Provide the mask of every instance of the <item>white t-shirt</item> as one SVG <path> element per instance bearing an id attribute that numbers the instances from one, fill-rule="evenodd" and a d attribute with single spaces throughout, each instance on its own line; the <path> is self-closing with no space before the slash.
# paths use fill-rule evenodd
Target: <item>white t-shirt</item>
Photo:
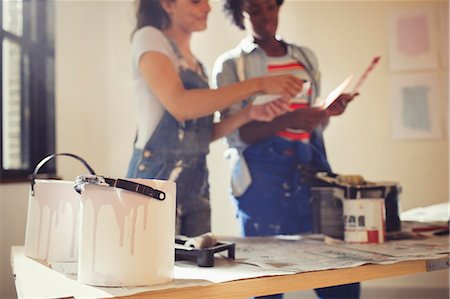
<path id="1" fill-rule="evenodd" d="M 161 31 L 156 28 L 150 26 L 146 26 L 136 31 L 133 36 L 131 48 L 132 50 L 132 75 L 136 101 L 138 136 L 135 146 L 136 148 L 143 149 L 159 123 L 164 113 L 165 109 L 159 100 L 148 86 L 139 69 L 139 61 L 143 54 L 147 52 L 156 52 L 165 54 L 173 63 L 177 70 L 179 62 L 176 54 L 170 42 Z"/>

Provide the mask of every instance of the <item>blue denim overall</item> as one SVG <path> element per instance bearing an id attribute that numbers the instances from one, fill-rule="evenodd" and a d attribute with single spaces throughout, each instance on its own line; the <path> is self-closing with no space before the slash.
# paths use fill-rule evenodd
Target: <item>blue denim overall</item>
<path id="1" fill-rule="evenodd" d="M 309 142 L 295 141 L 289 141 L 277 136 L 272 137 L 258 143 L 247 145 L 242 151 L 250 173 L 251 183 L 241 196 L 234 196 L 238 211 L 238 215 L 242 236 L 266 236 L 282 234 L 286 235 L 307 233 L 312 231 L 312 214 L 310 200 L 310 187 L 304 181 L 302 169 L 306 168 L 323 171 L 332 171 L 327 161 L 323 137 L 321 130 L 314 130 L 311 134 Z M 237 51 L 235 49 L 224 55 L 225 61 L 223 71 L 220 78 L 224 84 L 230 84 L 239 79 L 261 76 L 266 73 L 266 64 L 264 51 L 250 39 L 246 38 L 240 44 Z M 321 298 L 360 298 L 360 283 L 349 284 L 315 289 L 316 294 Z M 320 85 L 318 73 L 311 57 L 302 48 L 288 44 L 288 50 L 294 58 L 306 66 L 312 80 L 314 93 L 310 101 L 314 100 L 318 94 Z M 237 74 L 237 53 L 244 59 L 245 72 L 244 76 Z M 233 135 L 228 137 L 229 143 L 237 148 L 242 148 L 238 131 Z M 283 299 L 282 294 L 277 294 L 258 298 Z"/>
<path id="2" fill-rule="evenodd" d="M 313 133 L 308 144 L 301 141 L 288 141 L 279 137 L 273 137 L 247 147 L 243 153 L 247 162 L 252 179 L 252 183 L 243 195 L 237 198 L 236 203 L 238 207 L 242 233 L 246 236 L 266 236 L 270 235 L 307 233 L 312 231 L 312 217 L 309 186 L 304 183 L 301 170 L 305 168 L 311 168 L 323 171 L 331 171 L 326 158 L 325 153 L 321 147 L 323 143 L 315 141 L 322 136 Z"/>
<path id="3" fill-rule="evenodd" d="M 213 115 L 183 122 L 179 122 L 169 113 L 165 111 L 161 120 L 146 145 L 144 149 L 134 149 L 127 176 L 131 178 L 150 178 L 175 180 L 177 187 L 176 233 L 188 236 L 196 236 L 210 231 L 210 208 L 209 195 L 208 172 L 206 164 L 206 156 L 209 151 L 209 145 L 212 135 Z M 207 78 L 198 74 L 192 70 L 180 67 L 179 74 L 185 89 L 208 88 Z M 176 53 L 182 59 L 176 45 L 172 43 Z"/>

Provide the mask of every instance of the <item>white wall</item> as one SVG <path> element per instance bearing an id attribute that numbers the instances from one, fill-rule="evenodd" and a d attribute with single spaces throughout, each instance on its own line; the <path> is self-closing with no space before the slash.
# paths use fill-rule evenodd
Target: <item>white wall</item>
<path id="1" fill-rule="evenodd" d="M 447 139 L 401 141 L 391 140 L 389 85 L 390 74 L 387 63 L 387 33 L 385 17 L 390 7 L 409 7 L 423 5 L 419 2 L 392 3 L 388 2 L 351 2 L 287 1 L 282 10 L 280 32 L 287 40 L 306 45 L 316 51 L 321 67 L 324 93 L 329 91 L 350 73 L 359 74 L 374 55 L 382 55 L 382 60 L 363 88 L 361 96 L 352 104 L 343 116 L 333 119 L 325 134 L 330 162 L 337 173 L 360 173 L 370 180 L 398 181 L 404 189 L 401 198 L 403 209 L 445 201 L 448 197 L 448 143 Z M 72 2 L 59 2 L 57 54 L 61 62 L 57 64 L 58 96 L 58 150 L 76 152 L 87 159 L 99 173 L 120 176 L 125 174 L 135 132 L 135 115 L 129 71 L 129 37 L 133 22 L 133 4 L 127 1 Z M 229 228 L 221 224 L 229 222 L 232 208 L 227 197 L 228 163 L 222 156 L 225 146 L 223 140 L 212 143 L 209 161 L 211 172 L 210 178 L 213 207 L 213 230 L 219 233 L 237 233 L 237 229 L 232 220 Z M 213 10 L 209 19 L 209 29 L 194 36 L 194 51 L 209 68 L 219 54 L 237 43 L 244 34 L 224 21 L 218 1 L 212 1 Z M 72 170 L 73 163 L 61 161 L 61 168 L 64 174 L 75 176 L 77 172 Z M 445 112 L 447 95 L 438 100 Z M 227 32 L 218 38 L 216 32 Z"/>
<path id="2" fill-rule="evenodd" d="M 381 63 L 364 85 L 361 96 L 351 105 L 343 116 L 333 119 L 325 135 L 329 158 L 335 171 L 339 173 L 359 173 L 371 180 L 397 180 L 403 187 L 401 202 L 403 210 L 445 201 L 449 199 L 448 139 L 405 141 L 392 141 L 390 127 L 389 73 L 387 62 L 387 45 L 386 12 L 393 7 L 411 7 L 421 5 L 433 5 L 440 11 L 448 9 L 443 2 L 341 1 L 300 1 L 288 0 L 283 7 L 281 14 L 280 34 L 287 40 L 310 47 L 316 52 L 321 66 L 324 93 L 329 91 L 350 73 L 359 74 L 374 55 L 382 55 Z M 132 2 L 128 1 L 60 1 L 56 2 L 57 108 L 57 151 L 73 152 L 85 158 L 98 173 L 121 177 L 125 175 L 135 133 L 135 115 L 129 71 L 129 41 L 134 19 Z M 27 185 L 23 184 L 0 185 L 1 279 L 1 298 L 12 298 L 14 293 L 9 263 L 10 246 L 23 244 L 26 215 Z M 225 146 L 222 140 L 211 144 L 211 153 L 208 157 L 213 215 L 213 231 L 218 234 L 237 235 L 237 230 L 233 208 L 228 198 L 229 167 L 223 156 Z M 244 34 L 224 21 L 218 1 L 211 1 L 212 9 L 207 31 L 196 35 L 194 39 L 194 51 L 209 68 L 220 53 L 236 44 Z M 448 272 L 441 272 L 414 278 L 414 286 L 448 286 Z M 60 174 L 70 180 L 84 170 L 75 162 L 61 159 L 59 163 Z M 373 286 L 410 286 L 413 276 L 401 280 L 377 281 Z M 447 111 L 448 93 L 440 99 L 443 111 Z M 442 73 L 448 74 L 448 69 L 441 69 Z M 448 18 L 448 12 L 439 16 Z"/>

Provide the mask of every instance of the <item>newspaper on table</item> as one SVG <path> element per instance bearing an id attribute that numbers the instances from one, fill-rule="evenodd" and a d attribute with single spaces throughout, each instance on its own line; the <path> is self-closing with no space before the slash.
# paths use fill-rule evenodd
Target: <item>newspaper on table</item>
<path id="1" fill-rule="evenodd" d="M 325 244 L 323 235 L 311 235 L 307 236 L 291 236 L 236 238 L 223 238 L 223 241 L 236 242 L 236 260 L 232 260 L 217 253 L 216 257 L 215 266 L 210 268 L 197 267 L 195 263 L 184 261 L 176 261 L 173 281 L 165 284 L 146 287 L 114 288 L 88 286 L 77 283 L 76 264 L 72 263 L 52 263 L 46 270 L 50 278 L 42 279 L 43 283 L 51 281 L 51 287 L 43 287 L 35 280 L 41 276 L 42 270 L 31 271 L 33 267 L 44 267 L 40 264 L 29 266 L 30 260 L 21 253 L 15 253 L 15 271 L 28 274 L 16 276 L 16 280 L 22 280 L 33 279 L 35 285 L 46 292 L 45 297 L 104 298 L 122 296 L 127 296 L 140 293 L 167 289 L 209 285 L 229 281 L 259 277 L 294 274 L 304 272 L 356 267 L 366 264 L 388 264 L 408 260 L 448 257 L 449 249 L 448 236 L 413 240 L 392 241 L 382 244 L 347 244 L 343 243 L 333 244 Z M 27 267 L 27 271 L 22 270 Z"/>
<path id="2" fill-rule="evenodd" d="M 253 237 L 242 239 L 235 239 L 237 262 L 255 265 L 265 269 L 283 269 L 297 273 L 333 269 L 356 267 L 366 264 L 390 264 L 406 260 L 429 259 L 442 257 L 449 252 L 448 238 L 428 238 L 417 240 L 407 240 L 395 241 L 379 244 L 347 244 L 343 242 L 336 244 L 325 244 L 320 236 L 309 235 L 311 236 L 295 236 L 287 237 L 279 236 L 271 238 L 265 237 Z"/>

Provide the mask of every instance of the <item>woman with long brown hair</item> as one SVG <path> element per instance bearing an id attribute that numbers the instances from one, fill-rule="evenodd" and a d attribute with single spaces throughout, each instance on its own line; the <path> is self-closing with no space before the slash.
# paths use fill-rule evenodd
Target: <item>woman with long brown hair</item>
<path id="1" fill-rule="evenodd" d="M 191 50 L 191 37 L 194 32 L 205 30 L 210 6 L 207 0 L 137 0 L 137 24 L 132 37 L 132 72 L 137 101 L 138 131 L 127 176 L 131 178 L 155 178 L 172 180 L 177 183 L 177 234 L 195 236 L 210 231 L 210 212 L 208 174 L 206 162 L 210 142 L 226 135 L 233 130 L 253 119 L 267 121 L 289 110 L 287 100 L 300 91 L 302 87 L 302 81 L 291 75 L 285 75 L 267 78 L 260 77 L 247 80 L 224 88 L 210 89 L 203 67 Z M 213 123 L 213 113 L 254 94 L 265 93 L 279 94 L 281 99 L 263 106 L 247 108 L 235 116 L 225 119 L 219 123 Z"/>

